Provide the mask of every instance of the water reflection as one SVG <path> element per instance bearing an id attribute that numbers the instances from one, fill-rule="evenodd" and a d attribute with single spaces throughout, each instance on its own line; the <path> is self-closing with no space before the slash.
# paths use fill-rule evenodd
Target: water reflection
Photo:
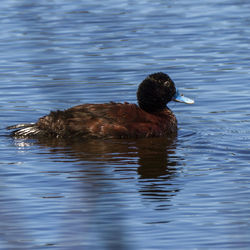
<path id="1" fill-rule="evenodd" d="M 52 161 L 61 162 L 73 162 L 74 166 L 72 169 L 68 169 L 69 178 L 82 179 L 86 183 L 94 182 L 90 186 L 99 187 L 103 180 L 110 180 L 111 184 L 115 178 L 119 180 L 131 179 L 138 178 L 139 188 L 138 192 L 145 198 L 152 200 L 162 201 L 170 198 L 179 191 L 174 179 L 179 170 L 178 158 L 175 153 L 176 142 L 176 138 L 146 138 L 148 139 L 110 140 L 101 140 L 73 141 L 53 139 L 42 139 L 31 141 L 16 140 L 16 144 L 20 149 L 30 143 L 38 145 L 49 150 L 49 157 Z M 47 171 L 50 173 L 56 173 L 60 174 L 61 169 Z"/>
<path id="2" fill-rule="evenodd" d="M 145 198 L 161 201 L 163 199 L 167 199 L 179 191 L 176 185 L 172 186 L 172 181 L 177 173 L 178 163 L 178 159 L 175 155 L 175 142 L 176 138 L 146 138 L 148 139 L 126 140 L 91 140 L 82 142 L 78 141 L 69 141 L 54 139 L 48 139 L 36 141 L 36 143 L 43 147 L 47 147 L 52 155 L 54 155 L 57 161 L 67 161 L 69 158 L 83 167 L 71 172 L 70 178 L 82 178 L 89 181 L 92 177 L 99 182 L 103 179 L 106 180 L 113 180 L 114 176 L 110 172 L 108 168 L 111 167 L 114 172 L 119 174 L 116 178 L 126 179 L 135 177 L 135 172 L 137 172 L 138 183 L 140 184 L 139 193 Z M 58 153 L 63 153 L 60 160 Z"/>
<path id="3" fill-rule="evenodd" d="M 140 187 L 139 191 L 142 196 L 147 199 L 151 201 L 164 202 L 170 200 L 172 196 L 176 194 L 179 190 L 175 183 L 173 186 L 172 180 L 176 175 L 177 171 L 178 159 L 173 157 L 175 154 L 175 140 L 167 140 L 163 138 L 158 138 L 150 141 L 150 143 L 143 143 L 139 145 L 138 150 L 138 170 Z M 163 207 L 167 208 L 169 204 Z M 162 203 L 160 208 L 163 208 Z"/>
<path id="4" fill-rule="evenodd" d="M 67 141 L 55 139 L 26 140 L 18 139 L 13 141 L 20 150 L 25 153 L 25 149 L 38 148 L 37 155 L 42 154 L 40 158 L 50 160 L 46 165 L 40 164 L 44 168 L 38 177 L 38 181 L 45 177 L 45 188 L 42 183 L 37 184 L 40 191 L 40 200 L 34 203 L 46 204 L 40 217 L 48 217 L 43 221 L 50 220 L 49 226 L 53 229 L 51 234 L 58 235 L 51 241 L 47 241 L 46 244 L 68 244 L 66 239 L 72 238 L 71 244 L 81 245 L 84 238 L 88 237 L 91 246 L 98 248 L 104 246 L 108 249 L 131 249 L 130 231 L 133 226 L 129 218 L 128 211 L 134 214 L 138 213 L 142 216 L 141 206 L 153 206 L 155 210 L 167 210 L 171 205 L 171 199 L 179 191 L 179 187 L 174 181 L 178 171 L 178 159 L 175 155 L 175 138 L 168 139 L 164 138 L 149 138 L 151 139 L 125 140 L 93 140 L 81 142 L 77 141 Z M 160 218 L 151 215 L 149 222 L 146 218 L 145 223 L 168 223 Z M 22 223 L 26 225 L 28 221 L 24 219 Z"/>
<path id="5" fill-rule="evenodd" d="M 115 165 L 116 163 L 119 167 L 122 163 L 125 169 L 134 164 L 139 165 L 137 171 L 140 179 L 154 179 L 160 177 L 170 179 L 175 172 L 175 168 L 177 165 L 177 158 L 169 157 L 169 155 L 175 155 L 175 138 L 147 138 L 145 139 L 134 139 L 122 140 L 118 139 L 108 140 L 87 140 L 82 142 L 80 141 L 70 141 L 54 139 L 40 139 L 31 143 L 33 143 L 48 148 L 50 153 L 55 155 L 59 153 L 64 153 L 65 155 L 61 157 L 61 162 L 69 158 L 74 159 L 78 162 L 96 162 Z M 25 143 L 20 141 L 17 144 L 22 145 Z"/>

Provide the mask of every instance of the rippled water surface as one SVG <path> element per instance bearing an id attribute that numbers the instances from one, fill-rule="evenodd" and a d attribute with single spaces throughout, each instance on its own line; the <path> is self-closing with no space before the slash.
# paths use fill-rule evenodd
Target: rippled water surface
<path id="1" fill-rule="evenodd" d="M 0 39 L 0 154 L 0 249 L 219 249 L 250 249 L 250 122 L 249 102 L 250 84 L 250 2 L 242 0 L 224 0 L 186 1 L 182 0 L 94 1 L 2 0 L 0 11 L 1 34 Z M 179 124 L 179 133 L 176 139 L 159 138 L 130 140 L 92 140 L 74 144 L 66 141 L 15 140 L 8 136 L 7 126 L 19 123 L 33 122 L 51 110 L 64 109 L 83 103 L 100 103 L 112 101 L 136 102 L 136 91 L 138 84 L 149 74 L 158 71 L 168 72 L 182 92 L 196 101 L 194 105 L 172 103 L 168 105 L 176 114 Z"/>

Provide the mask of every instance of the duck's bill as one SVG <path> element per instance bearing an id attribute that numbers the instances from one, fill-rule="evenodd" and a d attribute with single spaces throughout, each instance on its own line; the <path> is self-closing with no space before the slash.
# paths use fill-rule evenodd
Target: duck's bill
<path id="1" fill-rule="evenodd" d="M 189 104 L 193 104 L 194 102 L 195 101 L 191 99 L 187 97 L 186 97 L 179 93 L 178 89 L 176 92 L 176 93 L 173 98 L 173 101 L 184 103 Z"/>

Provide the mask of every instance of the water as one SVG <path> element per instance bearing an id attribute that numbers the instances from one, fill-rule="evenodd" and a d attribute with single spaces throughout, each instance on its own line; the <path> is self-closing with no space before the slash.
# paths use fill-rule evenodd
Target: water
<path id="1" fill-rule="evenodd" d="M 250 249 L 250 161 L 249 150 L 250 128 L 249 123 L 250 35 L 249 2 L 244 0 L 182 1 L 149 1 L 145 0 L 131 1 L 58 1 L 2 0 L 0 14 L 1 31 L 0 44 L 0 108 L 1 112 L 0 143 L 1 156 L 0 163 L 0 249 L 234 249 Z M 160 138 L 133 140 L 107 140 L 87 141 L 73 145 L 63 141 L 14 140 L 8 136 L 7 126 L 24 122 L 33 122 L 51 110 L 64 109 L 82 103 L 100 103 L 112 101 L 136 102 L 135 93 L 138 85 L 148 74 L 162 70 L 169 74 L 183 93 L 196 101 L 195 105 L 169 104 L 179 121 L 179 133 L 175 140 Z"/>

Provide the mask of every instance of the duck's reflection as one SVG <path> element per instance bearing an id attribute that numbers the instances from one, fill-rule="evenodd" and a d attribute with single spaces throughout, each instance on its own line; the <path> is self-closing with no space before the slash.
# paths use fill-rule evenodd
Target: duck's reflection
<path id="1" fill-rule="evenodd" d="M 140 188 L 139 192 L 146 198 L 152 201 L 156 201 L 161 202 L 167 201 L 179 191 L 179 187 L 173 180 L 177 173 L 178 158 L 175 155 L 175 141 L 173 138 L 172 140 L 164 138 L 156 138 L 149 140 L 147 144 L 143 143 L 143 144 L 138 145 L 138 162 L 139 166 L 138 169 Z"/>
<path id="2" fill-rule="evenodd" d="M 16 143 L 20 148 L 25 147 L 25 143 L 32 143 L 43 148 L 37 152 L 48 152 L 48 157 L 45 155 L 52 162 L 62 162 L 60 169 L 53 166 L 45 171 L 44 170 L 43 175 L 48 173 L 48 183 L 52 174 L 65 176 L 69 179 L 72 186 L 61 186 L 59 182 L 54 189 L 50 192 L 66 194 L 74 187 L 74 195 L 68 195 L 67 199 L 61 198 L 62 207 L 57 222 L 58 234 L 67 235 L 80 242 L 83 234 L 93 239 L 98 238 L 98 244 L 103 244 L 108 249 L 126 249 L 130 247 L 127 242 L 129 242 L 131 227 L 131 222 L 128 218 L 128 212 L 127 207 L 134 207 L 129 210 L 132 213 L 138 213 L 143 202 L 150 203 L 150 211 L 152 206 L 157 210 L 167 210 L 171 205 L 171 198 L 178 192 L 179 187 L 174 180 L 177 175 L 177 167 L 178 163 L 175 154 L 175 138 L 171 139 L 159 138 L 152 138 L 150 139 L 122 140 L 94 140 L 81 142 L 77 141 L 70 141 L 45 139 L 37 141 L 28 141 L 16 140 Z M 156 218 L 157 223 L 162 218 Z M 75 233 L 75 228 L 77 228 L 79 233 Z M 57 241 L 64 242 L 61 238 Z M 48 199 L 43 195 L 42 199 Z M 101 247 L 96 244 L 96 248 Z M 165 221 L 160 223 L 168 223 Z"/>
<path id="3" fill-rule="evenodd" d="M 45 139 L 37 141 L 35 143 L 48 148 L 58 161 L 58 153 L 64 153 L 61 157 L 61 162 L 69 158 L 85 166 L 77 171 L 82 173 L 81 177 L 85 179 L 97 175 L 99 181 L 102 177 L 106 179 L 115 177 L 110 175 L 110 171 L 106 172 L 107 166 L 111 166 L 113 171 L 120 174 L 117 178 L 122 178 L 131 177 L 131 173 L 136 171 L 139 185 L 139 192 L 146 198 L 154 198 L 154 200 L 158 197 L 161 199 L 171 197 L 178 191 L 178 187 L 176 185 L 172 185 L 172 180 L 176 175 L 176 168 L 178 164 L 178 159 L 175 155 L 175 144 L 176 138 L 145 138 L 147 139 L 115 140 L 104 140 L 70 141 L 54 139 Z M 105 165 L 106 168 L 98 167 L 98 165 Z M 91 166 L 95 164 L 95 169 Z M 135 178 L 135 174 L 131 178 Z"/>

